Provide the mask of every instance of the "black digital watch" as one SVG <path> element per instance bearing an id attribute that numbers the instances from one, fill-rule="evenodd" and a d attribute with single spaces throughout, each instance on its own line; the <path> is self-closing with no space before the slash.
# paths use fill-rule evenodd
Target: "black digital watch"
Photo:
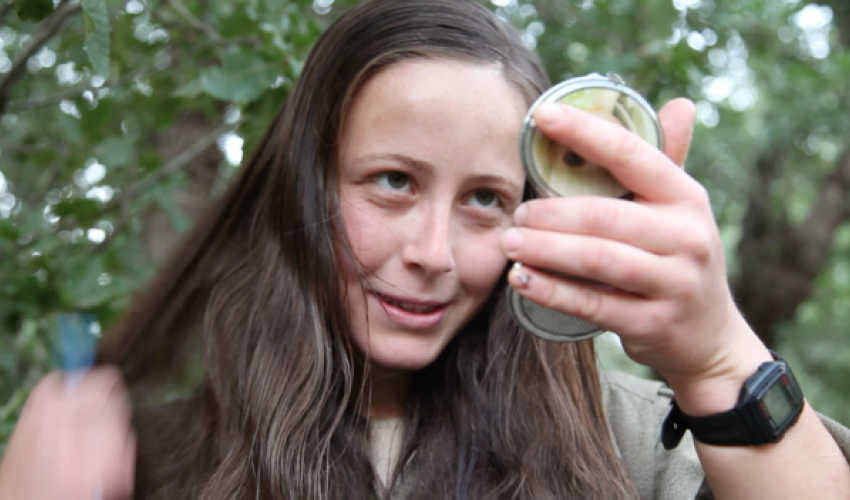
<path id="1" fill-rule="evenodd" d="M 775 360 L 763 363 L 754 374 L 745 381 L 735 407 L 725 412 L 709 416 L 695 417 L 687 415 L 680 410 L 674 399 L 671 410 L 664 422 L 662 429 L 662 444 L 666 450 L 675 449 L 688 429 L 695 439 L 706 444 L 729 446 L 752 446 L 778 442 L 789 428 L 795 424 L 804 407 L 804 400 L 801 388 L 786 362 L 771 350 Z"/>

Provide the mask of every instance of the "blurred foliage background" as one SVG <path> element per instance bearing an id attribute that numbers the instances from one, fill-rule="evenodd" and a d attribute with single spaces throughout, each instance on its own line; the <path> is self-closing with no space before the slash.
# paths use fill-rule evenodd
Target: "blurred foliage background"
<path id="1" fill-rule="evenodd" d="M 156 269 L 200 210 L 218 195 L 286 97 L 315 39 L 334 18 L 357 2 L 351 0 L 0 0 L 0 449 L 10 433 L 28 391 L 55 363 L 53 355 L 57 313 L 72 311 L 91 317 L 89 334 L 100 335 L 132 299 L 132 294 Z M 615 71 L 658 106 L 675 96 L 688 96 L 697 103 L 699 124 L 687 169 L 710 190 L 727 253 L 731 283 L 739 305 L 763 339 L 790 359 L 814 407 L 850 425 L 850 204 L 850 4 L 845 0 L 826 0 L 821 4 L 790 0 L 493 0 L 486 4 L 522 31 L 525 42 L 540 52 L 554 81 L 589 72 Z M 615 336 L 600 339 L 605 366 L 641 371 L 618 354 Z"/>

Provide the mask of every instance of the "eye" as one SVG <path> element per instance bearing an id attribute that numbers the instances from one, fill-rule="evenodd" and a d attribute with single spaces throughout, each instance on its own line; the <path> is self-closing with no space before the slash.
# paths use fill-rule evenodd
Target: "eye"
<path id="1" fill-rule="evenodd" d="M 377 182 L 382 186 L 394 191 L 409 190 L 410 186 L 410 179 L 409 175 L 402 172 L 386 172 L 376 176 Z"/>
<path id="2" fill-rule="evenodd" d="M 479 190 L 474 193 L 471 199 L 472 200 L 472 204 L 477 205 L 483 208 L 495 208 L 499 206 L 500 202 L 500 198 L 495 192 L 487 190 Z"/>

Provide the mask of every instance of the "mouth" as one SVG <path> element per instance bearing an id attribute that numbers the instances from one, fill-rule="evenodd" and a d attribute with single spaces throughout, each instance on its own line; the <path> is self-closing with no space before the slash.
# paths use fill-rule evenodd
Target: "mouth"
<path id="1" fill-rule="evenodd" d="M 438 302 L 416 301 L 401 298 L 375 292 L 373 292 L 382 302 L 408 313 L 423 315 L 428 315 L 445 308 L 449 302 Z"/>

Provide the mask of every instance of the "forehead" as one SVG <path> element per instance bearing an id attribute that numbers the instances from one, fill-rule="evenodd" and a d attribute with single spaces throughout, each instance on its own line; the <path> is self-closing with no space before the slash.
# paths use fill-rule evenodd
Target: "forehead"
<path id="1" fill-rule="evenodd" d="M 444 59 L 426 59 L 405 62 L 383 70 L 366 82 L 355 97 L 343 128 L 341 155 L 345 161 L 362 156 L 389 154 L 405 155 L 436 166 L 475 172 L 509 175 L 521 181 L 524 177 L 519 158 L 519 134 L 527 107 L 520 93 L 503 74 L 499 66 Z"/>

